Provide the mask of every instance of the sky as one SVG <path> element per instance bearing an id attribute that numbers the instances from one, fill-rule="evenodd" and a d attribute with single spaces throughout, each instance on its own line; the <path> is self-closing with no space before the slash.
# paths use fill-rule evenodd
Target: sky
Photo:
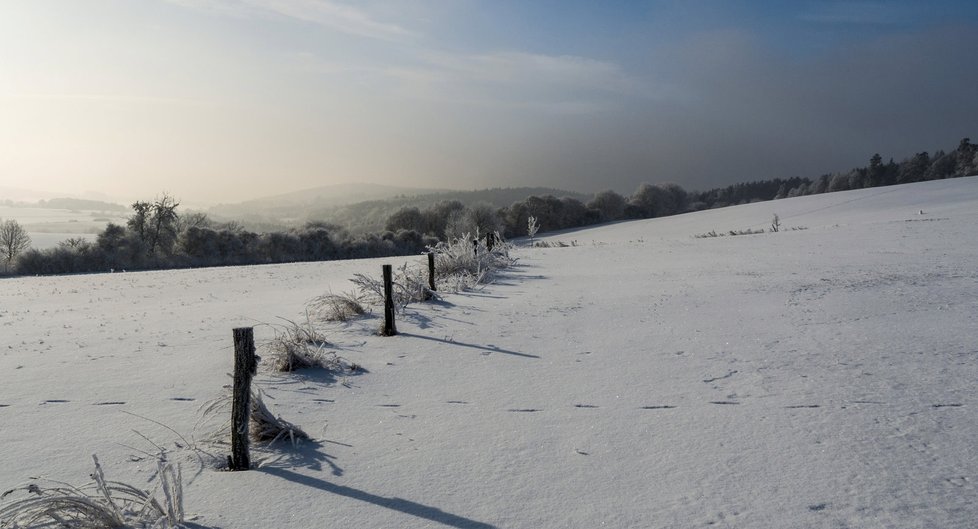
<path id="1" fill-rule="evenodd" d="M 609 188 L 628 194 L 642 182 L 674 182 L 692 190 L 776 177 L 813 176 L 866 165 L 873 152 L 898 161 L 916 152 L 953 149 L 964 136 L 978 139 L 978 1 L 819 1 L 361 0 L 6 0 L 0 3 L 0 187 L 123 200 L 150 199 L 164 191 L 192 204 L 227 203 L 332 184 L 364 182 L 411 187 L 470 189 L 503 186 L 543 185 L 588 193 Z"/>

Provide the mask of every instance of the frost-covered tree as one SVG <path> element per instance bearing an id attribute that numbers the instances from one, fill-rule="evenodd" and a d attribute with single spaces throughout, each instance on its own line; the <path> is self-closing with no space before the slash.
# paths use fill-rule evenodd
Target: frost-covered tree
<path id="1" fill-rule="evenodd" d="M 623 218 L 626 202 L 624 197 L 610 189 L 596 193 L 594 197 L 587 206 L 600 212 L 600 216 L 602 221 L 618 220 Z"/>
<path id="2" fill-rule="evenodd" d="M 539 224 L 537 223 L 537 219 L 533 216 L 529 216 L 527 226 L 527 232 L 530 239 L 533 239 L 537 233 L 539 229 Z"/>
<path id="3" fill-rule="evenodd" d="M 391 215 L 388 219 L 385 226 L 386 231 L 396 232 L 400 230 L 412 230 L 423 233 L 427 230 L 427 222 L 424 216 L 417 207 L 404 207 Z"/>
<path id="4" fill-rule="evenodd" d="M 21 225 L 12 219 L 0 223 L 0 256 L 4 261 L 5 268 L 9 269 L 12 262 L 19 254 L 30 247 L 31 241 L 30 237 Z"/>

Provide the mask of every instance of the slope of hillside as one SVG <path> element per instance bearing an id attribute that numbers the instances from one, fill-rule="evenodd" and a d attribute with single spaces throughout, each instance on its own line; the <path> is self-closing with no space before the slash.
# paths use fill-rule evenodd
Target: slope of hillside
<path id="1" fill-rule="evenodd" d="M 303 319 L 305 302 L 317 294 L 349 290 L 353 273 L 379 274 L 381 260 L 64 277 L 20 278 L 0 280 L 0 319 L 6 346 L 0 355 L 1 484 L 6 490 L 36 475 L 79 484 L 91 473 L 90 454 L 97 452 L 109 478 L 143 486 L 154 474 L 157 449 L 184 465 L 186 509 L 195 514 L 194 527 L 445 527 L 468 528 L 609 527 L 971 527 L 978 516 L 974 379 L 978 376 L 978 231 L 978 177 L 804 197 L 599 227 L 542 238 L 571 246 L 516 249 L 519 264 L 485 289 L 447 297 L 441 302 L 409 306 L 399 318 L 399 337 L 375 337 L 378 318 L 323 326 L 333 349 L 366 371 L 335 377 L 317 371 L 282 377 L 263 370 L 257 379 L 275 413 L 302 426 L 314 440 L 257 455 L 258 468 L 249 472 L 218 472 L 173 431 L 198 444 L 204 432 L 194 429 L 198 406 L 219 393 L 231 367 L 231 327 L 255 325 L 259 342 L 271 336 L 270 324 Z M 766 228 L 776 212 L 787 232 L 696 239 L 703 232 Z"/>

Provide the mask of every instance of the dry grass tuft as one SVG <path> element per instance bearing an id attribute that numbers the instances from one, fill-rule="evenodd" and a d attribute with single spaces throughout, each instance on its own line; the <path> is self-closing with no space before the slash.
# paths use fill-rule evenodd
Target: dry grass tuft
<path id="1" fill-rule="evenodd" d="M 252 441 L 269 445 L 281 440 L 289 440 L 294 446 L 300 439 L 309 439 L 308 435 L 300 427 L 273 414 L 266 405 L 263 398 L 264 393 L 253 387 L 250 398 L 250 405 L 249 436 Z M 220 417 L 221 423 L 208 437 L 211 442 L 222 444 L 230 444 L 231 432 L 231 422 L 232 394 L 230 386 L 225 386 L 225 392 L 220 396 L 204 404 L 199 411 L 200 415 L 198 426 L 204 422 L 208 422 L 215 417 Z"/>
<path id="2" fill-rule="evenodd" d="M 335 294 L 331 293 L 315 298 L 309 303 L 308 307 L 315 314 L 325 321 L 331 321 L 346 322 L 358 316 L 364 315 L 368 312 L 363 303 L 362 295 L 352 290 L 351 292 L 342 294 Z"/>
<path id="3" fill-rule="evenodd" d="M 271 340 L 263 345 L 264 355 L 276 371 L 287 372 L 305 368 L 320 367 L 334 371 L 338 371 L 342 369 L 341 361 L 335 353 L 326 349 L 329 344 L 325 337 L 314 328 L 307 313 L 307 320 L 304 325 L 300 325 L 290 320 L 286 320 L 286 325 L 274 326 L 275 334 Z"/>
<path id="4" fill-rule="evenodd" d="M 124 527 L 164 529 L 179 528 L 184 521 L 182 479 L 179 468 L 159 460 L 158 465 L 159 482 L 154 492 L 150 493 L 120 482 L 107 481 L 97 458 L 93 455 L 95 470 L 92 475 L 94 482 L 81 488 L 54 481 L 46 487 L 34 483 L 7 491 L 0 498 L 19 493 L 27 493 L 27 497 L 0 508 L 0 527 L 11 529 L 31 529 L 54 528 L 77 529 L 115 529 Z M 154 496 L 156 491 L 161 489 L 164 497 L 162 505 Z"/>

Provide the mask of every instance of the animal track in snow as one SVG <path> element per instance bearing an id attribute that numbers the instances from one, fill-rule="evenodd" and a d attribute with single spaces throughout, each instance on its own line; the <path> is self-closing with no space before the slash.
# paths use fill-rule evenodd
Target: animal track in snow
<path id="1" fill-rule="evenodd" d="M 733 370 L 728 373 L 728 374 L 718 377 L 706 379 L 703 380 L 704 383 L 711 383 L 720 380 L 726 379 L 731 377 L 738 372 L 737 370 Z"/>

